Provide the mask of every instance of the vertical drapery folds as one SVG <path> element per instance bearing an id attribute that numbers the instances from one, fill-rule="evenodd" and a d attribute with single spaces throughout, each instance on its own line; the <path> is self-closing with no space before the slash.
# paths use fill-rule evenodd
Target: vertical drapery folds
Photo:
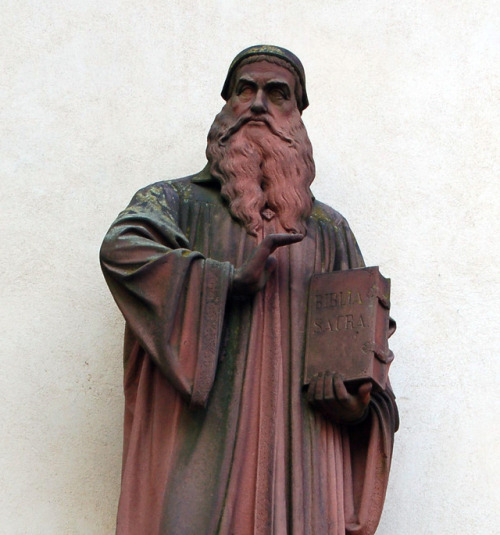
<path id="1" fill-rule="evenodd" d="M 189 533 L 204 535 L 283 535 L 288 534 L 373 535 L 381 513 L 388 477 L 397 413 L 391 390 L 373 395 L 368 419 L 356 426 L 336 426 L 314 411 L 304 398 L 302 386 L 305 310 L 308 280 L 313 273 L 364 266 L 353 234 L 340 214 L 316 201 L 307 224 L 307 236 L 302 242 L 275 251 L 279 264 L 264 290 L 252 298 L 233 298 L 228 290 L 234 268 L 241 266 L 254 249 L 260 237 L 251 236 L 232 218 L 209 177 L 203 174 L 186 179 L 159 183 L 140 191 L 111 227 L 100 252 L 105 277 L 128 326 L 125 347 L 125 428 L 123 477 L 118 519 L 117 535 L 185 535 Z M 263 222 L 262 233 L 275 232 L 276 219 Z"/>

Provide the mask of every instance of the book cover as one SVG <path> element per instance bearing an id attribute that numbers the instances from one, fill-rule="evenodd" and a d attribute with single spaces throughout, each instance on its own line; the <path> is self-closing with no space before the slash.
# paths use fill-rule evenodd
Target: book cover
<path id="1" fill-rule="evenodd" d="M 368 267 L 313 275 L 310 282 L 306 330 L 306 344 L 304 374 L 304 384 L 308 384 L 314 374 L 328 371 L 341 374 L 348 385 L 354 388 L 360 383 L 371 380 L 375 389 L 385 389 L 392 354 L 388 347 L 390 296 L 390 281 L 381 275 L 378 267 Z"/>

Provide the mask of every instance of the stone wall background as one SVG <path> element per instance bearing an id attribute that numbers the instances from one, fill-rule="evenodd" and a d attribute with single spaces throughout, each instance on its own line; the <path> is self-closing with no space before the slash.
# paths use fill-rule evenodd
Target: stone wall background
<path id="1" fill-rule="evenodd" d="M 100 242 L 111 222 L 138 188 L 160 179 L 183 176 L 203 168 L 206 133 L 222 102 L 219 95 L 229 62 L 244 47 L 259 43 L 279 44 L 293 50 L 305 64 L 311 106 L 303 114 L 315 151 L 318 177 L 313 187 L 316 196 L 347 216 L 369 265 L 378 265 L 393 282 L 393 314 L 400 324 L 392 344 L 396 357 L 391 378 L 398 397 L 402 423 L 397 438 L 387 503 L 377 535 L 497 533 L 499 520 L 499 322 L 500 258 L 498 213 L 500 16 L 496 1 L 331 0 L 244 2 L 224 0 L 74 1 L 3 0 L 0 21 L 0 126 L 1 234 L 1 336 L 0 535 L 112 535 L 119 488 L 122 422 L 121 353 L 123 323 L 101 276 L 97 258 Z"/>

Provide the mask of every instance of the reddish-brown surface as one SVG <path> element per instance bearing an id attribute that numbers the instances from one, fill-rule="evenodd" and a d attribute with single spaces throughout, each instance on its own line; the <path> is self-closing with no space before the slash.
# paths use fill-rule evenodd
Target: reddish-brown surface
<path id="1" fill-rule="evenodd" d="M 138 192 L 110 229 L 101 249 L 102 268 L 114 297 L 126 320 L 125 359 L 125 432 L 122 488 L 118 516 L 117 535 L 286 535 L 367 535 L 375 532 L 385 495 L 397 414 L 391 389 L 372 394 L 366 389 L 351 395 L 332 377 L 314 381 L 314 388 L 303 392 L 304 339 L 308 283 L 313 274 L 364 266 L 361 254 L 346 221 L 334 210 L 312 199 L 308 187 L 314 176 L 312 153 L 296 102 L 305 91 L 284 53 L 285 62 L 278 65 L 254 55 L 258 62 L 242 64 L 235 69 L 228 101 L 211 130 L 207 152 L 210 164 L 200 174 L 175 181 L 157 183 Z"/>
<path id="2" fill-rule="evenodd" d="M 388 338 L 396 330 L 389 317 L 390 303 L 390 280 L 382 277 L 377 266 L 314 275 L 311 279 L 309 290 L 304 379 L 306 385 L 315 374 L 330 371 L 341 374 L 344 380 L 351 388 L 369 380 L 378 389 L 385 390 L 389 369 L 393 356 L 388 347 Z"/>

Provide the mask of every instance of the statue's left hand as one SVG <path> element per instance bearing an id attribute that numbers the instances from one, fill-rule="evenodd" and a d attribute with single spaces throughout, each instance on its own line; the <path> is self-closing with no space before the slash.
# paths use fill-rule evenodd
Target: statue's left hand
<path id="1" fill-rule="evenodd" d="M 361 385 L 355 394 L 349 393 L 340 374 L 336 374 L 329 372 L 314 375 L 311 380 L 307 392 L 307 398 L 309 402 L 315 409 L 320 411 L 325 417 L 339 424 L 351 424 L 362 420 L 367 412 L 371 396 L 372 384 L 368 382 Z"/>

